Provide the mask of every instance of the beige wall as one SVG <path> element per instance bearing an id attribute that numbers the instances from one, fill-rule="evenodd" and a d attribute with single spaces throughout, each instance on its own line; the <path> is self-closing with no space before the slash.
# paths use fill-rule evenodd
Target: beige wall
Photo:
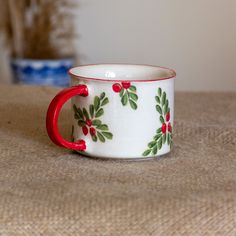
<path id="1" fill-rule="evenodd" d="M 79 0 L 80 4 L 78 12 L 77 27 L 80 36 L 78 40 L 78 47 L 81 63 L 118 62 L 143 63 L 154 64 L 172 67 L 176 69 L 178 76 L 175 87 L 179 90 L 232 90 L 236 91 L 236 76 L 234 72 L 236 68 L 236 0 Z"/>

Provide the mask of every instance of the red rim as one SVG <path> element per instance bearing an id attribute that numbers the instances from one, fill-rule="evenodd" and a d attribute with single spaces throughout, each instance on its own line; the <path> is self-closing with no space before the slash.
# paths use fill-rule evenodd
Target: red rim
<path id="1" fill-rule="evenodd" d="M 88 64 L 75 67 L 72 68 L 68 70 L 69 75 L 73 76 L 74 77 L 86 80 L 90 80 L 103 82 L 121 82 L 125 80 L 108 79 L 98 78 L 80 76 L 73 73 L 72 74 L 72 70 L 77 68 L 84 67 L 92 66 L 109 65 L 123 65 L 140 66 L 153 67 L 155 68 L 169 70 L 173 75 L 166 77 L 160 77 L 155 79 L 141 80 L 127 80 L 125 81 L 138 82 L 149 82 L 165 80 L 172 79 L 176 78 L 176 74 L 175 70 L 166 67 L 150 65 L 146 64 L 131 64 L 107 63 L 102 63 L 100 64 Z"/>

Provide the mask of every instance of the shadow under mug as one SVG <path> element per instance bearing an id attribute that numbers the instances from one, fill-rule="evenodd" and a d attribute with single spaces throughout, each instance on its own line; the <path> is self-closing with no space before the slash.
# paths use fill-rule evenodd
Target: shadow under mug
<path id="1" fill-rule="evenodd" d="M 50 104 L 47 113 L 46 124 L 48 135 L 54 143 L 60 146 L 78 151 L 79 153 L 87 156 L 103 158 L 141 159 L 163 155 L 171 151 L 173 143 L 174 99 L 174 79 L 176 75 L 175 71 L 170 69 L 156 66 L 144 65 L 120 64 L 99 64 L 97 65 L 88 65 L 75 67 L 69 70 L 72 87 L 64 89 L 56 95 Z M 58 117 L 63 104 L 70 99 L 72 99 L 72 140 L 71 142 L 64 139 L 59 132 L 58 125 Z"/>

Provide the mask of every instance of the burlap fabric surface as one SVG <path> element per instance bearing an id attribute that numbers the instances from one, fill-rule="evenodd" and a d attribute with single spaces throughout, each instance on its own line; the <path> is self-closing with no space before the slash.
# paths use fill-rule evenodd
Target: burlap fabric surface
<path id="1" fill-rule="evenodd" d="M 176 93 L 175 134 L 175 146 L 173 152 L 165 158 L 142 162 L 128 162 L 95 160 L 84 157 L 53 145 L 47 136 L 45 128 L 45 115 L 48 104 L 58 90 L 54 88 L 34 87 L 0 86 L 0 235 L 89 235 L 94 236 L 127 235 L 236 235 L 236 93 Z M 68 138 L 70 130 L 69 105 L 63 110 L 61 126 L 63 134 Z"/>

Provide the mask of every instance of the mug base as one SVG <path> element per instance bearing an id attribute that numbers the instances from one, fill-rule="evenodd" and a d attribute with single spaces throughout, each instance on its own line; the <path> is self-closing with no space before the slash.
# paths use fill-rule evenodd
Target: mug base
<path id="1" fill-rule="evenodd" d="M 113 160 L 120 161 L 142 161 L 155 160 L 169 157 L 171 152 L 171 151 L 168 152 L 160 155 L 148 157 L 131 157 L 127 158 L 115 157 L 107 157 L 93 156 L 79 151 L 75 151 L 75 152 L 83 157 L 89 158 L 97 160 L 110 161 L 115 161 Z"/>

